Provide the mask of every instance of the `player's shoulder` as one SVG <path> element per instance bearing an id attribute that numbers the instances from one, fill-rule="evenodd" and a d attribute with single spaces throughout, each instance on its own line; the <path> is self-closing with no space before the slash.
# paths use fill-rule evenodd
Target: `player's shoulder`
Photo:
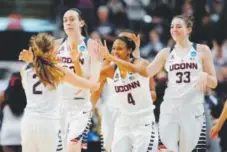
<path id="1" fill-rule="evenodd" d="M 162 49 L 158 52 L 157 56 L 158 56 L 165 60 L 169 58 L 168 57 L 171 53 L 173 51 L 174 47 L 166 47 Z"/>
<path id="2" fill-rule="evenodd" d="M 84 41 L 87 46 L 93 46 L 94 44 L 94 40 L 88 37 L 86 37 L 85 36 Z"/>
<path id="3" fill-rule="evenodd" d="M 148 60 L 145 59 L 141 57 L 139 58 L 135 58 L 134 64 L 142 63 L 145 64 L 149 64 Z"/>
<path id="4" fill-rule="evenodd" d="M 159 53 L 169 55 L 167 54 L 171 53 L 174 48 L 175 47 L 166 47 L 162 49 L 159 51 Z"/>
<path id="5" fill-rule="evenodd" d="M 54 43 L 56 44 L 54 45 L 61 45 L 64 40 L 64 38 L 59 38 L 61 39 L 55 39 Z"/>
<path id="6" fill-rule="evenodd" d="M 210 49 L 207 45 L 203 44 L 197 44 L 197 51 L 203 52 L 207 53 L 209 51 L 210 53 Z"/>
<path id="7" fill-rule="evenodd" d="M 66 39 L 67 38 L 59 38 L 61 39 L 56 39 L 54 42 L 54 43 L 55 50 L 58 54 L 62 45 Z"/>
<path id="8" fill-rule="evenodd" d="M 30 64 L 23 65 L 20 70 L 20 75 L 21 77 L 24 76 L 25 73 L 32 70 L 32 63 L 28 63 Z"/>
<path id="9" fill-rule="evenodd" d="M 201 44 L 197 44 L 197 49 L 195 50 L 197 50 L 199 55 L 204 59 L 208 57 L 208 56 L 212 56 L 212 53 L 210 49 L 207 45 Z"/>

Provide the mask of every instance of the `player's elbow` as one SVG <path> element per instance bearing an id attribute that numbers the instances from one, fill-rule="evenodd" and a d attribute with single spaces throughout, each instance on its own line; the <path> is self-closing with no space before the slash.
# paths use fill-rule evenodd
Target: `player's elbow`
<path id="1" fill-rule="evenodd" d="M 211 82 L 210 88 L 215 89 L 216 88 L 218 83 L 216 78 L 214 78 L 212 84 Z"/>
<path id="2" fill-rule="evenodd" d="M 151 91 L 151 95 L 153 103 L 155 100 L 156 102 L 157 96 L 156 91 Z"/>
<path id="3" fill-rule="evenodd" d="M 140 73 L 141 75 L 145 77 L 149 77 L 148 73 L 146 69 L 147 68 L 139 67 L 139 69 L 138 67 L 136 71 Z"/>
<path id="4" fill-rule="evenodd" d="M 216 88 L 218 83 L 216 78 L 215 80 L 212 88 L 215 89 Z"/>

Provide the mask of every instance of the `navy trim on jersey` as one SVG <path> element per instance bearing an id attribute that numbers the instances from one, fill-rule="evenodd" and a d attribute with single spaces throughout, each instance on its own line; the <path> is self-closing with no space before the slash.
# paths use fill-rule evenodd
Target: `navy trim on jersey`
<path id="1" fill-rule="evenodd" d="M 134 63 L 137 58 L 131 58 L 130 62 L 133 63 Z"/>
<path id="2" fill-rule="evenodd" d="M 31 69 L 32 67 L 32 63 L 30 63 L 26 66 L 25 70 Z"/>
<path id="3" fill-rule="evenodd" d="M 86 98 L 82 97 L 75 97 L 74 100 L 84 100 Z"/>
<path id="4" fill-rule="evenodd" d="M 197 49 L 197 44 L 195 43 L 193 43 L 192 46 L 196 51 Z M 172 46 L 170 49 L 170 54 L 172 52 L 175 46 Z"/>
<path id="5" fill-rule="evenodd" d="M 172 52 L 175 47 L 175 45 L 173 45 L 170 49 L 170 54 Z"/>
<path id="6" fill-rule="evenodd" d="M 83 40 L 86 45 L 86 47 L 89 39 L 89 37 L 85 37 L 84 40 Z"/>
<path id="7" fill-rule="evenodd" d="M 117 64 L 114 64 L 114 70 L 115 72 L 118 67 Z"/>
<path id="8" fill-rule="evenodd" d="M 89 39 L 89 37 L 85 37 L 84 40 L 83 40 L 86 45 L 86 47 Z M 67 39 L 67 37 L 64 37 L 61 43 L 62 45 Z"/>
<path id="9" fill-rule="evenodd" d="M 169 57 L 169 56 L 175 47 L 175 45 L 171 46 L 167 60 Z M 164 71 L 168 74 L 168 72 L 164 67 Z"/>
<path id="10" fill-rule="evenodd" d="M 197 49 L 197 44 L 195 43 L 193 43 L 192 46 L 196 51 Z M 170 54 L 172 52 L 175 46 L 172 46 L 170 49 Z"/>
<path id="11" fill-rule="evenodd" d="M 67 39 L 67 37 L 63 38 L 63 39 L 61 43 L 62 45 Z"/>
<path id="12" fill-rule="evenodd" d="M 195 43 L 193 43 L 193 47 L 195 50 L 196 52 L 197 50 L 197 44 Z"/>

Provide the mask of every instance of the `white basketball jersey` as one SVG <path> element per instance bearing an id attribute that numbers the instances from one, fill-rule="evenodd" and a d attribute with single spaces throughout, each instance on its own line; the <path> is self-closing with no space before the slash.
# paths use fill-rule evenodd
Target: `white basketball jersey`
<path id="1" fill-rule="evenodd" d="M 23 88 L 24 88 L 27 100 L 27 104 L 25 110 L 25 115 L 29 115 L 57 119 L 59 119 L 59 97 L 58 95 L 60 90 L 59 89 L 53 90 L 51 90 L 46 87 L 42 84 L 32 68 L 28 65 L 23 74 L 22 79 Z"/>
<path id="2" fill-rule="evenodd" d="M 67 83 L 65 83 L 61 85 L 62 92 L 61 96 L 61 100 L 63 100 L 63 102 L 67 102 L 68 106 L 68 110 L 72 109 L 73 110 L 80 108 L 78 109 L 89 109 L 91 108 L 90 97 L 90 90 L 88 89 L 81 89 Z M 61 65 L 64 67 L 66 67 L 72 70 L 76 73 L 76 71 L 74 71 L 74 64 L 72 61 L 70 53 L 70 49 L 68 45 L 68 41 L 66 39 L 61 45 L 58 52 L 58 57 L 60 57 L 62 61 Z M 79 45 L 78 46 L 78 51 L 81 52 L 82 52 L 82 54 L 80 58 L 80 65 L 84 75 L 87 76 L 91 75 L 90 74 L 90 59 L 86 45 L 84 41 Z"/>
<path id="3" fill-rule="evenodd" d="M 122 79 L 121 74 L 119 68 L 117 68 L 114 75 L 113 80 L 114 92 L 116 93 L 116 97 L 117 99 L 120 103 L 120 111 L 123 113 L 132 115 L 137 114 L 141 114 L 145 112 L 153 112 L 154 107 L 150 92 L 149 82 L 149 78 L 144 77 L 139 74 L 133 73 L 128 73 L 126 77 Z"/>
<path id="4" fill-rule="evenodd" d="M 109 78 L 108 77 L 102 92 L 101 99 L 103 100 L 104 104 L 110 107 L 117 108 L 119 108 L 119 102 L 117 97 L 116 99 L 116 95 L 117 95 L 114 90 L 114 87 L 113 80 Z"/>
<path id="5" fill-rule="evenodd" d="M 196 90 L 195 86 L 200 75 L 200 74 L 203 70 L 201 60 L 199 56 L 197 51 L 192 47 L 189 52 L 186 56 L 182 57 L 177 56 L 177 55 L 174 48 L 172 52 L 171 51 L 166 62 L 165 68 L 168 73 L 168 83 L 167 88 L 165 91 L 164 100 L 168 102 L 169 101 L 179 101 L 183 103 L 185 102 L 187 103 L 189 102 L 194 103 L 203 102 L 203 94 Z"/>

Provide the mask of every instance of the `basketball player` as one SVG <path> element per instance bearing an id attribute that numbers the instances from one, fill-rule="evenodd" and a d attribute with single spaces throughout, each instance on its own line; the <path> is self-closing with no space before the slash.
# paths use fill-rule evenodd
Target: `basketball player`
<path id="1" fill-rule="evenodd" d="M 178 141 L 179 143 L 179 152 L 198 152 L 206 150 L 206 130 L 203 103 L 204 94 L 203 93 L 206 87 L 215 88 L 217 85 L 217 81 L 211 53 L 210 49 L 206 45 L 196 44 L 189 41 L 189 36 L 192 31 L 193 22 L 192 22 L 191 18 L 183 15 L 180 15 L 173 18 L 171 25 L 170 33 L 176 44 L 173 48 L 165 48 L 160 51 L 159 52 L 151 64 L 147 67 L 137 64 L 135 65 L 116 58 L 114 60 L 118 62 L 117 64 L 126 67 L 134 72 L 138 72 L 146 76 L 153 76 L 165 67 L 166 71 L 168 71 L 168 86 L 165 92 L 164 100 L 161 106 L 160 121 L 160 134 L 161 140 L 168 150 L 176 152 L 178 151 Z"/>
<path id="2" fill-rule="evenodd" d="M 111 82 L 111 78 L 101 77 L 105 79 L 101 80 L 100 81 L 100 85 L 101 87 L 95 92 L 93 92 L 92 97 L 94 103 L 92 104 L 96 104 L 97 101 L 101 94 L 102 99 L 105 103 L 104 102 L 104 107 L 102 111 L 102 115 L 101 126 L 104 142 L 104 146 L 105 150 L 109 152 L 111 149 L 113 138 L 114 133 L 115 123 L 119 114 L 120 102 L 119 104 L 118 99 L 115 93 L 114 92 L 114 88 L 109 85 L 107 85 Z M 136 45 L 135 51 L 134 49 L 133 51 L 133 56 L 138 56 L 139 58 L 139 51 L 140 39 L 139 34 L 137 37 L 134 33 L 128 32 L 123 32 L 118 35 L 120 36 L 125 36 L 132 39 Z M 150 83 L 151 95 L 154 102 L 156 100 L 155 83 L 153 78 L 151 76 L 150 81 Z M 109 61 L 105 61 L 106 65 L 110 64 Z"/>
<path id="3" fill-rule="evenodd" d="M 103 68 L 101 74 L 100 79 L 104 77 L 108 78 L 108 86 L 114 90 L 112 94 L 119 102 L 120 114 L 116 121 L 114 132 L 112 147 L 112 152 L 129 152 L 133 151 L 137 152 L 148 151 L 156 151 L 155 146 L 158 140 L 157 132 L 154 125 L 154 118 L 153 111 L 154 107 L 152 103 L 151 94 L 150 96 L 149 78 L 145 78 L 141 73 L 128 72 L 127 67 L 123 69 L 121 65 L 115 66 L 115 64 L 111 64 Z M 128 62 L 134 64 L 141 64 L 146 67 L 147 63 L 144 59 L 138 58 L 139 59 L 132 58 L 132 51 L 135 50 L 135 43 L 130 39 L 126 37 L 118 37 L 114 42 L 112 49 L 112 55 L 110 55 L 106 45 L 100 48 L 105 52 L 105 56 L 106 60 L 113 62 L 119 58 L 125 62 Z"/>
<path id="4" fill-rule="evenodd" d="M 132 57 L 139 58 L 140 58 L 140 49 L 139 51 L 140 47 L 140 42 L 141 44 L 140 39 L 140 35 L 139 33 L 136 37 L 136 33 L 135 35 L 134 32 L 130 31 L 124 31 L 120 33 L 119 33 L 118 37 L 119 35 L 119 37 L 124 36 L 129 38 L 132 39 L 136 46 L 136 47 L 132 54 L 134 56 Z"/>
<path id="5" fill-rule="evenodd" d="M 224 108 L 222 112 L 220 117 L 215 125 L 215 126 L 212 127 L 210 133 L 211 140 L 212 139 L 216 139 L 218 135 L 218 134 L 227 118 L 227 100 L 224 105 Z"/>
<path id="6" fill-rule="evenodd" d="M 73 70 L 74 67 L 76 73 L 86 78 L 90 77 L 91 70 L 90 53 L 93 46 L 93 41 L 86 36 L 86 24 L 82 17 L 81 12 L 77 9 L 70 9 L 66 11 L 63 17 L 63 22 L 64 30 L 67 36 L 65 39 L 57 41 L 56 48 L 59 48 L 57 52 L 58 52 L 58 57 L 62 58 L 62 66 L 67 67 Z M 86 149 L 86 140 L 89 129 L 91 122 L 91 113 L 92 105 L 90 101 L 90 91 L 85 89 L 81 89 L 65 84 L 62 87 L 63 90 L 61 99 L 63 102 L 63 104 L 66 103 L 65 111 L 67 112 L 66 118 L 67 140 L 67 152 L 81 152 L 81 147 Z M 74 60 L 75 56 L 72 54 L 70 52 L 73 46 L 71 45 L 73 41 L 78 42 L 78 52 L 80 52 L 81 56 L 78 60 Z"/>
<path id="7" fill-rule="evenodd" d="M 84 20 L 83 20 L 81 12 L 75 8 L 74 9 L 70 9 L 66 11 L 63 17 L 63 23 L 65 34 L 66 32 L 67 37 L 63 39 L 59 39 L 55 41 L 55 49 L 58 54 L 58 57 L 61 58 L 62 62 L 61 66 L 66 67 L 77 73 L 77 74 L 86 78 L 89 78 L 91 71 L 90 53 L 93 48 L 94 44 L 92 40 L 86 37 L 87 32 L 86 31 L 87 26 Z M 89 129 L 91 122 L 91 112 L 92 106 L 90 100 L 90 94 L 89 90 L 85 89 L 80 89 L 68 84 L 61 85 L 62 93 L 61 97 L 64 117 L 63 115 L 62 125 L 65 126 L 63 131 L 67 133 L 67 152 L 81 152 L 81 147 L 86 149 L 86 139 Z M 78 55 L 76 57 L 72 50 L 78 43 L 76 54 L 80 54 L 79 56 L 79 60 L 77 60 Z"/>
<path id="8" fill-rule="evenodd" d="M 99 78 L 100 65 L 101 65 L 100 59 L 97 55 L 97 50 L 92 52 L 92 57 L 91 61 L 94 66 L 95 71 L 93 71 L 93 74 L 89 80 L 79 77 L 69 70 L 58 65 L 58 60 L 54 51 L 54 41 L 53 37 L 47 34 L 39 34 L 31 39 L 31 46 L 33 53 L 33 62 L 22 69 L 21 73 L 22 77 L 22 81 L 25 92 L 27 99 L 27 104 L 22 122 L 22 128 L 21 132 L 22 140 L 22 146 L 23 152 L 44 152 L 62 151 L 63 148 L 62 145 L 61 133 L 59 121 L 59 95 L 60 91 L 57 86 L 62 82 L 66 82 L 78 87 L 89 89 L 94 89 L 98 87 L 97 82 Z"/>
<path id="9" fill-rule="evenodd" d="M 10 81 L 7 88 L 4 92 L 2 92 L 3 96 L 0 100 L 0 102 L 2 109 L 3 116 L 1 124 L 1 128 L 0 141 L 3 151 L 4 152 L 20 152 L 22 151 L 21 142 L 21 132 L 20 134 L 21 126 L 21 122 L 23 115 L 24 109 L 26 105 L 26 98 L 23 87 L 21 81 L 21 77 L 20 72 L 13 72 L 11 76 Z"/>

